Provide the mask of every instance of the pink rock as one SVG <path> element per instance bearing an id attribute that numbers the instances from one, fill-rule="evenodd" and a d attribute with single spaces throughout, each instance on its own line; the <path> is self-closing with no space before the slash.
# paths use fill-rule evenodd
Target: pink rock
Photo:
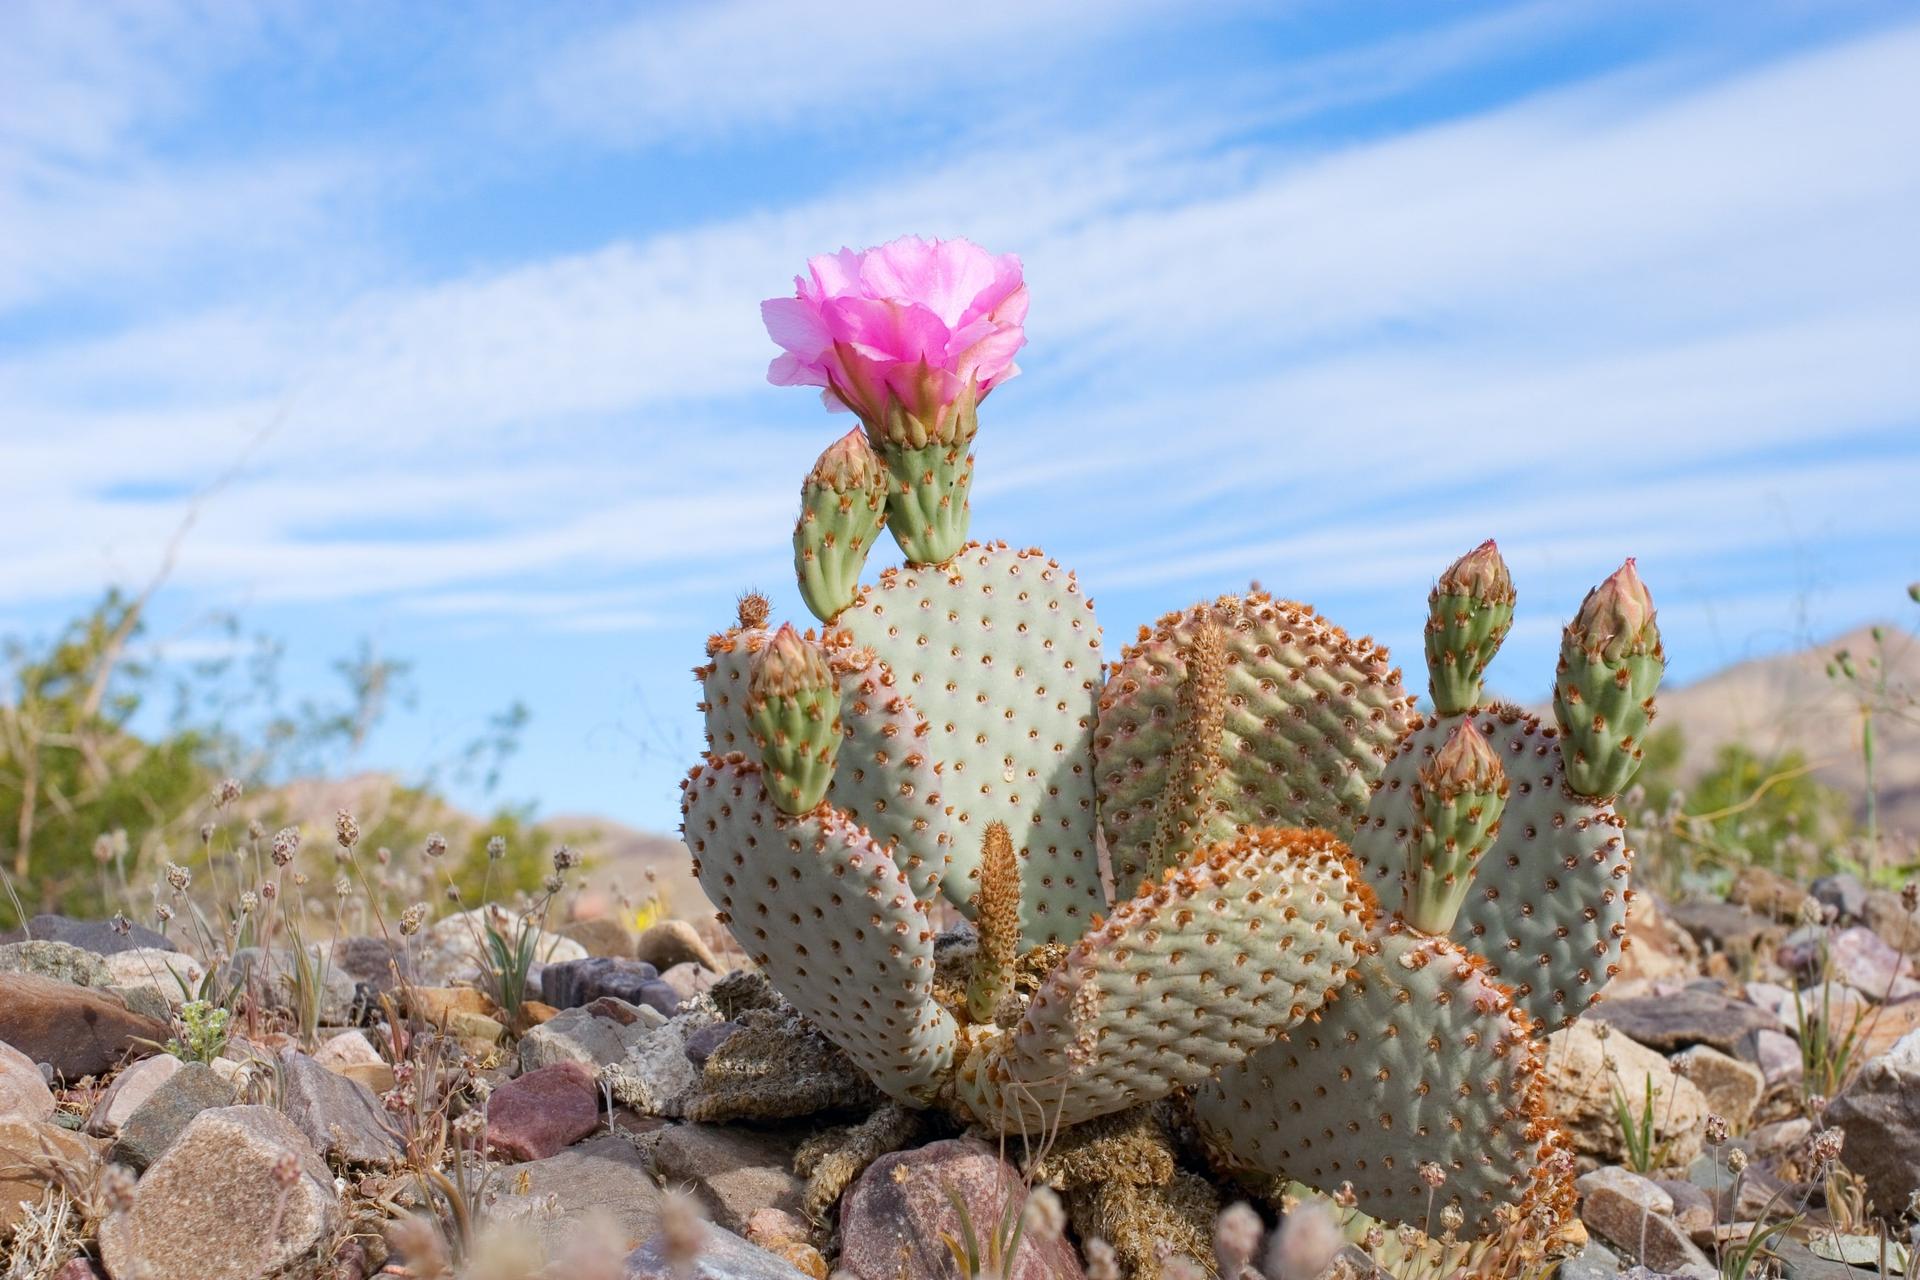
<path id="1" fill-rule="evenodd" d="M 949 1187 L 960 1196 L 974 1225 L 999 1223 L 1010 1199 L 1024 1203 L 1025 1190 L 1019 1174 L 989 1147 L 974 1139 L 949 1139 L 883 1157 L 868 1168 L 847 1195 L 843 1205 L 841 1268 L 865 1280 L 893 1280 L 902 1274 L 921 1276 L 952 1275 L 952 1260 L 942 1239 L 943 1233 L 960 1239 L 962 1226 L 946 1192 Z M 1043 1243 L 1025 1236 L 1007 1274 L 1010 1280 L 1082 1280 L 1083 1272 L 1074 1248 L 1062 1238 Z"/>
<path id="2" fill-rule="evenodd" d="M 342 1066 L 380 1064 L 383 1060 L 364 1033 L 356 1029 L 350 1029 L 339 1034 L 326 1041 L 313 1055 L 315 1061 L 330 1069 Z"/>
<path id="3" fill-rule="evenodd" d="M 487 1143 L 495 1154 L 518 1162 L 549 1157 L 593 1132 L 599 1121 L 599 1093 L 592 1075 L 579 1063 L 565 1061 L 530 1072 L 493 1090 L 487 1105 Z"/>
<path id="4" fill-rule="evenodd" d="M 38 1066 L 34 1061 L 5 1042 L 0 1042 L 0 1118 L 11 1117 L 34 1121 L 43 1121 L 51 1118 L 56 1108 L 55 1100 Z"/>
<path id="5" fill-rule="evenodd" d="M 96 1137 L 111 1137 L 117 1134 L 125 1121 L 182 1067 L 181 1058 L 163 1054 L 131 1064 L 119 1073 L 112 1084 L 94 1104 L 86 1125 L 86 1132 Z"/>

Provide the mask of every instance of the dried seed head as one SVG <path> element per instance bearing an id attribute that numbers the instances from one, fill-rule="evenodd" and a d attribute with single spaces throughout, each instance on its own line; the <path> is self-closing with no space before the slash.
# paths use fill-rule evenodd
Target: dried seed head
<path id="1" fill-rule="evenodd" d="M 447 837 L 437 832 L 429 835 L 426 839 L 424 845 L 424 851 L 427 857 L 436 859 L 443 856 L 447 852 L 448 846 Z"/>
<path id="2" fill-rule="evenodd" d="M 1104 1240 L 1095 1236 L 1086 1242 L 1084 1252 L 1086 1264 L 1085 1271 L 1088 1280 L 1120 1280 L 1120 1270 L 1115 1250 Z"/>
<path id="3" fill-rule="evenodd" d="M 274 834 L 270 846 L 270 856 L 276 866 L 285 867 L 292 861 L 300 846 L 301 836 L 297 827 L 289 826 L 282 828 Z"/>
<path id="4" fill-rule="evenodd" d="M 1043 1245 L 1063 1238 L 1066 1226 L 1066 1214 L 1058 1195 L 1050 1186 L 1039 1185 L 1030 1192 L 1023 1210 L 1023 1221 L 1027 1235 Z"/>
<path id="5" fill-rule="evenodd" d="M 1259 1248 L 1264 1231 L 1264 1226 L 1257 1212 L 1244 1202 L 1236 1202 L 1220 1213 L 1215 1223 L 1214 1244 L 1218 1275 L 1224 1280 L 1237 1280 L 1250 1265 Z"/>
<path id="6" fill-rule="evenodd" d="M 399 927 L 403 936 L 412 936 L 420 930 L 428 913 L 428 905 L 424 902 L 416 902 L 407 907 L 401 914 Z"/>
<path id="7" fill-rule="evenodd" d="M 1739 1148 L 1734 1148 L 1727 1154 L 1727 1169 L 1736 1176 L 1742 1173 L 1748 1167 L 1749 1159 L 1746 1150 Z"/>
<path id="8" fill-rule="evenodd" d="M 580 865 L 581 859 L 579 854 L 566 844 L 561 844 L 555 850 L 552 856 L 553 866 L 557 872 L 563 873 Z"/>
<path id="9" fill-rule="evenodd" d="M 241 915 L 250 915 L 257 909 L 259 902 L 258 895 L 252 891 L 243 891 L 238 900 L 238 907 Z"/>
<path id="10" fill-rule="evenodd" d="M 1339 1224 L 1331 1208 L 1322 1200 L 1307 1201 L 1288 1214 L 1275 1233 L 1266 1256 L 1265 1274 L 1271 1280 L 1314 1280 L 1330 1267 L 1344 1243 Z"/>
<path id="11" fill-rule="evenodd" d="M 1725 1143 L 1729 1136 L 1729 1124 L 1725 1118 L 1717 1114 L 1709 1114 L 1705 1122 L 1705 1141 L 1710 1145 L 1717 1146 Z"/>
<path id="12" fill-rule="evenodd" d="M 1457 1233 L 1464 1223 L 1464 1214 L 1460 1206 L 1454 1203 L 1450 1203 L 1443 1207 L 1440 1213 L 1440 1221 L 1444 1231 L 1449 1234 Z"/>
<path id="13" fill-rule="evenodd" d="M 302 1173 L 302 1166 L 299 1157 L 290 1151 L 284 1151 L 276 1158 L 272 1167 L 272 1176 L 274 1183 L 284 1189 L 289 1189 L 297 1183 Z"/>
<path id="14" fill-rule="evenodd" d="M 125 937 L 130 935 L 133 921 L 117 911 L 109 922 L 111 931 L 117 936 Z"/>
<path id="15" fill-rule="evenodd" d="M 490 861 L 501 861 L 507 854 L 507 843 L 504 837 L 499 835 L 495 835 L 489 838 L 486 847 L 486 852 Z"/>
<path id="16" fill-rule="evenodd" d="M 184 893 L 191 885 L 191 874 L 188 869 L 172 862 L 165 863 L 164 877 L 167 884 L 177 893 Z"/>
<path id="17" fill-rule="evenodd" d="M 216 808 L 223 809 L 236 802 L 242 794 L 242 785 L 238 779 L 230 777 L 223 780 L 214 788 L 212 799 Z"/>
<path id="18" fill-rule="evenodd" d="M 341 849 L 350 850 L 356 846 L 362 836 L 354 816 L 344 808 L 336 812 L 335 826 L 336 840 Z"/>
<path id="19" fill-rule="evenodd" d="M 1421 1181 L 1431 1189 L 1437 1189 L 1445 1184 L 1447 1180 L 1446 1170 L 1436 1162 L 1426 1162 L 1419 1167 L 1418 1174 Z"/>

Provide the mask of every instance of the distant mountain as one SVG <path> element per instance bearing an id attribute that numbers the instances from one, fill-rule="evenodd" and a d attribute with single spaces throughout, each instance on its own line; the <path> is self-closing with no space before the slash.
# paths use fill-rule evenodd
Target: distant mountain
<path id="1" fill-rule="evenodd" d="M 1679 726 L 1686 742 L 1685 771 L 1694 775 L 1710 766 L 1716 749 L 1728 742 L 1742 742 L 1761 757 L 1796 748 L 1816 767 L 1816 778 L 1855 797 L 1857 813 L 1865 813 L 1865 771 L 1861 756 L 1861 720 L 1858 702 L 1846 684 L 1827 677 L 1826 666 L 1836 652 L 1848 649 L 1862 672 L 1875 647 L 1870 628 L 1862 628 L 1805 650 L 1741 662 L 1690 685 L 1661 691 L 1656 726 Z M 1903 714 L 1876 716 L 1876 778 L 1882 828 L 1920 837 L 1920 637 L 1891 625 L 1884 628 L 1887 684 L 1907 698 Z"/>

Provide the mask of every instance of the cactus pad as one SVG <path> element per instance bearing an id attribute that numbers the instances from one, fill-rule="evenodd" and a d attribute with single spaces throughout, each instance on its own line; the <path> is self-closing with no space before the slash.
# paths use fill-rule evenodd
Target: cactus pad
<path id="1" fill-rule="evenodd" d="M 897 687 L 892 673 L 869 652 L 853 646 L 843 632 L 829 631 L 823 642 L 840 683 L 841 713 L 846 734 L 826 799 L 890 848 L 920 903 L 930 903 L 937 894 L 950 852 L 952 822 L 944 798 L 939 766 L 927 753 L 928 725 Z M 709 663 L 695 670 L 703 685 L 709 754 L 720 756 L 740 752 L 753 759 L 756 753 L 746 709 L 751 661 L 771 636 L 765 629 L 734 629 L 709 639 Z"/>
<path id="2" fill-rule="evenodd" d="M 1496 704 L 1473 711 L 1474 721 L 1503 764 L 1510 788 L 1497 839 L 1483 856 L 1450 935 L 1487 960 L 1490 974 L 1514 989 L 1516 1001 L 1545 1034 L 1576 1019 L 1596 998 L 1617 970 L 1625 937 L 1632 855 L 1624 839 L 1624 824 L 1609 804 L 1574 795 L 1566 784 L 1556 731 L 1516 708 Z M 1412 733 L 1388 765 L 1353 848 L 1385 905 L 1400 903 L 1400 879 L 1416 826 L 1411 793 L 1418 769 L 1438 751 L 1462 717 L 1438 717 Z"/>
<path id="3" fill-rule="evenodd" d="M 852 1058 L 890 1097 L 921 1106 L 952 1063 L 955 1037 L 954 1021 L 932 999 L 932 931 L 908 884 L 885 847 L 835 810 L 825 806 L 795 818 L 781 814 L 766 791 L 758 769 L 741 756 L 733 756 L 696 766 L 683 786 L 683 832 L 701 885 L 740 944 L 789 1000 Z"/>
<path id="4" fill-rule="evenodd" d="M 1152 868 L 1159 801 L 1168 783 L 1168 761 L 1174 758 L 1180 687 L 1187 675 L 1183 653 L 1211 622 L 1224 628 L 1227 664 L 1224 769 L 1217 777 L 1216 817 L 1208 833 L 1218 838 L 1242 826 L 1313 826 L 1347 837 L 1366 808 L 1370 785 L 1413 720 L 1413 705 L 1385 649 L 1364 638 L 1355 641 L 1309 608 L 1256 593 L 1243 598 L 1230 596 L 1164 617 L 1123 652 L 1102 693 L 1096 749 L 1103 824 L 1119 894 L 1129 894 Z"/>
<path id="5" fill-rule="evenodd" d="M 989 1053 L 966 1061 L 958 1086 L 982 1124 L 1032 1133 L 1124 1109 L 1205 1080 L 1312 1014 L 1345 979 L 1362 952 L 1375 901 L 1343 845 L 1322 831 L 1253 829 L 1201 853 L 1147 887 L 1076 944 L 1037 991 L 1020 1024 Z"/>
<path id="6" fill-rule="evenodd" d="M 970 544 L 943 566 L 890 568 L 837 619 L 858 644 L 871 647 L 930 725 L 926 753 L 942 763 L 941 783 L 954 816 L 952 856 L 943 882 L 947 897 L 971 916 L 984 828 L 993 819 L 1005 822 L 1021 860 L 1023 939 L 1029 944 L 1076 939 L 1105 904 L 1097 856 L 1092 741 L 1101 671 L 1100 632 L 1089 602 L 1070 573 L 1038 551 L 1012 549 L 1002 544 Z"/>
<path id="7" fill-rule="evenodd" d="M 1542 1049 L 1527 1019 L 1474 957 L 1450 941 L 1421 934 L 1394 920 L 1328 1008 L 1197 1091 L 1194 1103 L 1202 1134 L 1227 1163 L 1332 1191 L 1351 1181 L 1360 1211 L 1391 1223 L 1411 1223 L 1438 1236 L 1442 1207 L 1456 1202 L 1464 1215 L 1463 1240 L 1496 1234 L 1502 1213 L 1538 1214 L 1557 1222 L 1571 1207 L 1571 1152 L 1546 1110 Z M 1446 1175 L 1437 1188 L 1422 1177 L 1422 1166 L 1432 1164 Z"/>

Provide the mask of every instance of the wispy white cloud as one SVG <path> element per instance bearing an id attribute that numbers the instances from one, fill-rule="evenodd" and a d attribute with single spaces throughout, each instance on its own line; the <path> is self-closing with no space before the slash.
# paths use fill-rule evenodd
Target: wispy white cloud
<path id="1" fill-rule="evenodd" d="M 1905 227 L 1920 187 L 1920 30 L 1907 28 L 1700 83 L 1669 76 L 1655 99 L 1612 79 L 1337 148 L 1216 146 L 1218 134 L 1248 125 L 1238 98 L 1222 122 L 1196 106 L 1163 130 L 1087 129 L 791 205 L 503 268 L 360 292 L 342 302 L 254 299 L 0 359 L 0 390 L 25 461 L 0 487 L 30 532 L 0 570 L 0 590 L 55 595 L 141 553 L 178 517 L 178 493 L 129 497 L 128 484 L 192 486 L 264 429 L 269 442 L 206 516 L 182 576 L 197 586 L 290 601 L 427 592 L 445 614 L 641 624 L 656 604 L 553 596 L 550 609 L 513 603 L 526 576 L 655 573 L 664 562 L 776 568 L 795 477 L 818 440 L 743 426 L 778 403 L 759 384 L 768 351 L 754 307 L 812 251 L 916 228 L 969 235 L 1025 253 L 1035 293 L 1029 374 L 992 405 L 981 509 L 1051 540 L 1079 537 L 1109 584 L 1146 588 L 1329 558 L 1353 583 L 1432 569 L 1432 545 L 1493 525 L 1583 556 L 1548 520 L 1566 500 L 1539 479 L 1629 433 L 1648 443 L 1632 461 L 1663 499 L 1634 507 L 1647 546 L 1725 545 L 1691 520 L 1674 468 L 1909 421 L 1920 412 L 1918 256 Z M 792 51 L 802 68 L 711 108 L 689 96 L 755 9 L 737 6 L 635 20 L 660 43 L 607 38 L 555 73 L 598 112 L 724 131 L 874 88 Z M 1544 488 L 1440 526 L 1380 512 L 1415 492 L 1488 471 Z M 1424 70 L 1453 69 L 1538 34 L 1540 9 L 1458 32 Z M 1275 534 L 1285 515 L 1247 505 L 1259 492 L 1281 492 L 1322 518 L 1339 502 L 1359 509 L 1315 540 Z M 965 39 L 990 40 L 1070 18 L 988 6 Z M 1145 542 L 1096 522 L 1114 503 L 1113 484 L 1140 525 L 1178 525 L 1176 542 Z M 1280 117 L 1342 81 L 1313 74 L 1267 110 Z M 1820 512 L 1845 502 L 1836 480 L 1781 489 Z M 1715 490 L 1723 518 L 1762 481 L 1750 467 Z M 624 105 L 580 89 L 640 65 Z M 775 42 L 764 22 L 733 72 L 746 79 Z M 825 21 L 809 40 L 840 41 L 860 10 Z M 885 56 L 909 65 L 917 30 Z"/>

